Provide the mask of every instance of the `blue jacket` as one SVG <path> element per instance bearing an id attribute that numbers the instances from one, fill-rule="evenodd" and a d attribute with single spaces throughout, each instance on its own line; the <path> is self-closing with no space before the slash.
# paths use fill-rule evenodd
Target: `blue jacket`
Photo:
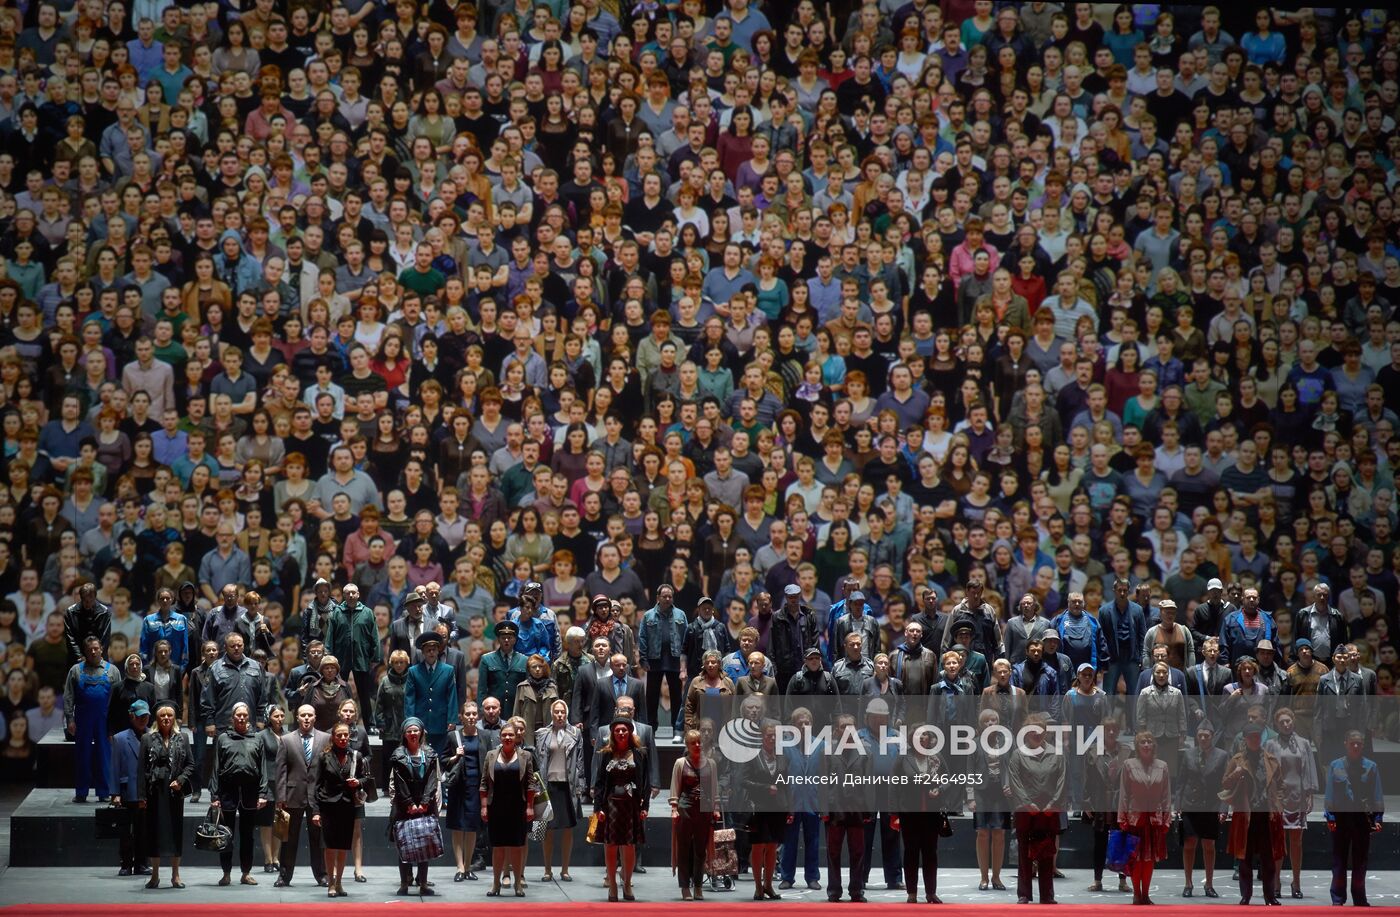
<path id="1" fill-rule="evenodd" d="M 1121 659 L 1132 661 L 1140 659 L 1142 655 L 1142 643 L 1147 627 L 1146 617 L 1140 605 L 1130 600 L 1124 616 L 1129 623 L 1129 633 L 1126 647 L 1120 646 L 1117 634 L 1118 617 L 1119 613 L 1115 602 L 1111 600 L 1102 604 L 1098 611 L 1098 621 L 1110 650 L 1111 657 L 1116 660 Z"/>
<path id="2" fill-rule="evenodd" d="M 457 722 L 459 702 L 454 667 L 441 658 L 430 675 L 427 666 L 421 662 L 410 667 L 406 678 L 404 709 L 405 718 L 416 717 L 422 720 L 429 735 L 442 735 L 449 731 L 449 726 Z"/>
<path id="3" fill-rule="evenodd" d="M 130 728 L 118 733 L 114 738 L 112 746 L 112 786 L 114 795 L 119 795 L 126 800 L 135 801 L 139 798 L 138 783 L 138 775 L 141 738 Z"/>
<path id="4" fill-rule="evenodd" d="M 1335 823 L 1337 813 L 1365 814 L 1376 825 L 1381 824 L 1384 808 L 1384 798 L 1380 772 L 1375 760 L 1363 757 L 1360 762 L 1361 767 L 1360 786 L 1353 784 L 1347 772 L 1347 757 L 1340 757 L 1331 762 L 1324 777 L 1325 817 L 1329 824 Z"/>
<path id="5" fill-rule="evenodd" d="M 552 614 L 541 617 L 538 612 L 528 623 L 521 620 L 520 610 L 518 606 L 509 611 L 509 619 L 519 625 L 519 630 L 515 650 L 526 658 L 537 654 L 552 662 L 562 651 L 556 622 Z"/>
<path id="6" fill-rule="evenodd" d="M 1254 656 L 1257 643 L 1262 640 L 1276 641 L 1276 631 L 1272 615 L 1262 610 L 1259 611 L 1262 624 L 1258 637 L 1250 637 L 1245 629 L 1243 612 L 1237 609 L 1228 613 L 1222 622 L 1219 638 L 1222 655 L 1229 659 L 1232 665 L 1242 656 Z"/>
<path id="7" fill-rule="evenodd" d="M 168 641 L 171 649 L 170 659 L 173 666 L 178 670 L 184 670 L 186 661 L 189 641 L 188 637 L 189 629 L 188 619 L 182 614 L 172 610 L 169 619 L 163 621 L 158 613 L 148 614 L 143 620 L 140 638 L 140 654 L 144 662 L 148 665 L 153 661 L 155 644 L 162 639 Z"/>
<path id="8" fill-rule="evenodd" d="M 1070 659 L 1074 670 L 1087 661 L 1097 670 L 1106 666 L 1113 658 L 1102 628 L 1098 620 L 1086 611 L 1076 623 L 1087 622 L 1089 631 L 1087 637 L 1077 637 L 1073 639 L 1067 635 L 1066 620 L 1071 617 L 1068 610 L 1053 618 L 1052 626 L 1061 639 L 1061 653 Z"/>
<path id="9" fill-rule="evenodd" d="M 672 607 L 669 621 L 663 622 L 658 605 L 652 607 L 644 615 L 639 631 L 638 642 L 640 659 L 645 662 L 660 661 L 669 643 L 669 654 L 678 669 L 682 658 L 687 622 L 686 614 L 678 608 Z"/>

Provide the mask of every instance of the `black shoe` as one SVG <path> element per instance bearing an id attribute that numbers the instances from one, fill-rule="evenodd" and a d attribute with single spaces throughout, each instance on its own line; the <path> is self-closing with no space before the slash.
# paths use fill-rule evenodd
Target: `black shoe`
<path id="1" fill-rule="evenodd" d="M 1302 899 L 1304 896 L 1300 889 L 1295 886 L 1291 891 L 1291 897 L 1295 899 Z"/>
<path id="2" fill-rule="evenodd" d="M 827 901 L 834 903 L 839 902 L 841 899 L 840 895 L 834 896 L 827 895 Z"/>
<path id="3" fill-rule="evenodd" d="M 119 871 L 118 875 L 122 877 L 127 877 L 133 875 L 133 870 L 129 867 L 122 867 Z"/>
<path id="4" fill-rule="evenodd" d="M 639 863 L 634 866 L 634 870 L 633 870 L 635 874 L 646 874 L 647 872 L 646 868 Z"/>
<path id="5" fill-rule="evenodd" d="M 274 883 L 272 887 L 278 888 L 282 888 L 289 887 L 291 883 L 284 879 L 279 877 Z"/>
<path id="6" fill-rule="evenodd" d="M 903 890 L 905 886 L 903 882 L 895 882 L 891 883 L 887 883 L 887 890 Z"/>
<path id="7" fill-rule="evenodd" d="M 787 880 L 785 880 L 779 883 L 779 890 L 791 890 L 794 886 L 794 882 Z"/>
<path id="8" fill-rule="evenodd" d="M 854 895 L 849 899 L 853 903 L 858 903 L 862 904 L 867 903 L 867 899 L 862 895 L 858 896 Z"/>
<path id="9" fill-rule="evenodd" d="M 424 885 L 419 888 L 419 896 L 436 896 L 437 894 L 435 890 L 431 887 Z"/>
<path id="10" fill-rule="evenodd" d="M 315 879 L 319 887 L 325 888 L 329 887 L 328 880 L 323 877 Z"/>
<path id="11" fill-rule="evenodd" d="M 88 800 L 88 796 L 80 796 L 76 795 L 72 798 L 71 802 L 75 804 L 85 804 Z"/>
<path id="12" fill-rule="evenodd" d="M 367 883 L 368 880 L 366 876 L 362 875 L 354 875 L 354 881 L 358 883 Z"/>
<path id="13" fill-rule="evenodd" d="M 263 870 L 264 874 L 270 874 L 274 873 L 278 871 L 277 866 L 271 863 L 264 864 Z"/>
<path id="14" fill-rule="evenodd" d="M 1265 906 L 1282 906 L 1282 901 L 1278 899 L 1265 900 Z"/>
<path id="15" fill-rule="evenodd" d="M 807 888 L 810 890 L 821 890 L 822 886 L 820 882 L 813 881 L 807 883 Z"/>
<path id="16" fill-rule="evenodd" d="M 133 869 L 133 874 L 141 876 L 149 876 L 151 873 L 151 868 L 147 865 L 139 865 Z"/>
<path id="17" fill-rule="evenodd" d="M 478 881 L 478 877 L 473 870 L 469 869 L 465 875 L 466 880 L 471 881 Z"/>
<path id="18" fill-rule="evenodd" d="M 1017 904 L 1024 905 L 1031 904 L 1032 902 L 1030 898 L 1018 898 Z"/>
<path id="19" fill-rule="evenodd" d="M 1207 884 L 1204 891 L 1205 897 L 1210 898 L 1216 898 L 1220 897 L 1218 892 L 1211 886 Z"/>
<path id="20" fill-rule="evenodd" d="M 1250 904 L 1250 898 L 1242 898 L 1238 902 L 1239 906 L 1246 906 Z"/>
<path id="21" fill-rule="evenodd" d="M 457 871 L 454 876 L 454 882 L 459 882 L 465 881 L 466 873 L 461 871 Z"/>

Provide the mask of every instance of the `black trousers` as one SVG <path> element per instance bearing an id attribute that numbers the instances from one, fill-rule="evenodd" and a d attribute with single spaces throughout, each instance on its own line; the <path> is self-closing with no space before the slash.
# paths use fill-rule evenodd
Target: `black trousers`
<path id="1" fill-rule="evenodd" d="M 827 884 L 826 891 L 829 899 L 839 899 L 842 894 L 842 845 L 846 847 L 850 873 L 849 892 L 853 899 L 862 895 L 865 884 L 864 880 L 865 824 L 859 821 L 849 824 L 838 817 L 833 817 L 827 824 Z"/>
<path id="2" fill-rule="evenodd" d="M 426 885 L 427 879 L 428 863 L 409 864 L 401 861 L 398 865 L 399 869 L 401 886 L 417 885 L 421 887 Z"/>
<path id="3" fill-rule="evenodd" d="M 706 855 L 714 831 L 710 812 L 695 816 L 677 815 L 676 836 L 677 847 L 676 856 L 679 887 L 683 890 L 691 888 L 702 889 L 705 876 Z"/>
<path id="4" fill-rule="evenodd" d="M 900 830 L 903 847 L 904 880 L 907 893 L 912 896 L 917 895 L 921 870 L 926 899 L 936 896 L 938 859 L 937 855 L 938 833 L 941 817 L 936 813 L 901 813 L 900 820 Z"/>
<path id="5" fill-rule="evenodd" d="M 1278 883 L 1278 865 L 1274 859 L 1269 813 L 1264 812 L 1249 813 L 1248 837 L 1245 855 L 1238 862 L 1241 900 L 1247 902 L 1251 899 L 1253 891 L 1253 862 L 1255 857 L 1259 857 L 1261 885 L 1267 901 L 1276 900 L 1275 893 Z"/>
<path id="6" fill-rule="evenodd" d="M 870 825 L 864 837 L 863 886 L 868 886 L 870 873 L 873 866 L 873 857 L 875 838 L 878 833 L 881 845 L 883 874 L 887 887 L 900 882 L 902 861 L 900 850 L 900 832 L 893 827 L 891 813 L 883 812 L 878 814 L 876 824 Z"/>
<path id="7" fill-rule="evenodd" d="M 140 853 L 147 848 L 145 837 L 146 818 L 138 802 L 124 800 L 121 807 L 130 813 L 130 820 L 119 837 L 120 859 L 120 867 L 126 869 L 135 869 L 146 864 L 147 858 Z"/>
<path id="8" fill-rule="evenodd" d="M 1093 825 L 1093 865 L 1095 882 L 1101 882 L 1105 870 L 1109 830 L 1107 820 L 1094 820 Z"/>
<path id="9" fill-rule="evenodd" d="M 372 672 L 352 672 L 351 677 L 356 691 L 361 721 L 368 731 L 373 724 L 371 707 L 376 690 Z"/>
<path id="10" fill-rule="evenodd" d="M 678 670 L 663 671 L 658 669 L 651 669 L 646 672 L 645 696 L 647 723 L 657 730 L 663 725 L 674 726 L 677 713 L 681 711 L 684 699 L 681 693 L 680 674 Z M 662 725 L 658 720 L 663 680 L 668 687 L 670 703 L 671 722 Z"/>
<path id="11" fill-rule="evenodd" d="M 1058 816 L 1054 813 L 1037 813 L 1019 812 L 1014 814 L 1014 825 L 1019 855 L 1017 889 L 1019 899 L 1032 900 L 1032 870 L 1035 870 L 1038 884 L 1039 900 L 1042 904 L 1054 902 L 1054 845 L 1043 840 L 1044 834 L 1058 828 Z M 1038 849 L 1041 856 L 1032 858 L 1031 853 Z"/>
<path id="12" fill-rule="evenodd" d="M 279 858 L 281 868 L 280 877 L 283 882 L 290 883 L 293 876 L 299 851 L 302 823 L 308 812 L 306 808 L 287 808 L 290 818 L 287 840 L 282 844 Z M 325 871 L 321 828 L 308 822 L 308 828 L 311 859 L 311 870 L 318 883 L 325 879 Z"/>
<path id="13" fill-rule="evenodd" d="M 1347 896 L 1347 870 L 1349 864 L 1351 869 L 1350 887 L 1353 904 L 1364 905 L 1367 901 L 1365 884 L 1369 855 L 1370 837 L 1372 832 L 1370 819 L 1361 813 L 1338 813 L 1335 817 L 1335 829 L 1332 835 L 1332 879 L 1330 893 L 1333 904 L 1345 904 Z"/>
<path id="14" fill-rule="evenodd" d="M 254 857 L 254 851 L 257 844 L 255 818 L 256 808 L 241 808 L 226 801 L 222 805 L 222 823 L 232 829 L 236 829 L 240 867 L 243 874 L 251 873 Z M 221 866 L 226 875 L 232 871 L 233 848 L 231 844 L 219 853 Z"/>

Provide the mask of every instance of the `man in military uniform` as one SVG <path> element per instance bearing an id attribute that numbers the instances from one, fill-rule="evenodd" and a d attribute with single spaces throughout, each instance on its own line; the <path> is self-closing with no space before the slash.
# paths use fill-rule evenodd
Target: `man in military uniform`
<path id="1" fill-rule="evenodd" d="M 428 744 L 441 756 L 446 753 L 448 732 L 455 728 L 459 703 L 455 674 L 452 666 L 440 660 L 444 639 L 441 634 L 430 630 L 423 633 L 417 638 L 416 645 L 422 654 L 422 661 L 409 668 L 406 682 L 404 710 L 405 718 L 416 717 L 425 723 Z"/>
<path id="2" fill-rule="evenodd" d="M 514 652 L 520 628 L 515 622 L 507 620 L 496 624 L 497 649 L 482 656 L 479 665 L 479 697 L 496 697 L 501 703 L 501 716 L 507 719 L 511 717 L 517 687 L 527 676 L 525 654 Z"/>

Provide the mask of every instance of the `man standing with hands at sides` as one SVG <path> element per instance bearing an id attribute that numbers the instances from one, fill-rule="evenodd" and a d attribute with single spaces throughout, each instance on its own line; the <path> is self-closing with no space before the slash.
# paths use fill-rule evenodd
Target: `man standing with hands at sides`
<path id="1" fill-rule="evenodd" d="M 76 773 L 74 803 L 86 803 L 89 786 L 95 786 L 99 801 L 106 802 L 109 796 L 110 774 L 110 750 L 107 726 L 109 705 L 115 690 L 123 678 L 118 668 L 103 658 L 103 645 L 97 636 L 89 636 L 83 641 L 83 659 L 69 669 L 64 688 L 64 716 L 69 733 L 76 737 Z"/>
<path id="2" fill-rule="evenodd" d="M 315 729 L 316 710 L 310 704 L 303 704 L 296 712 L 297 729 L 283 735 L 279 740 L 277 756 L 277 779 L 276 794 L 279 808 L 289 814 L 288 836 L 281 846 L 280 859 L 280 874 L 274 885 L 277 889 L 290 886 L 297 860 L 301 828 L 317 779 L 316 768 L 330 741 L 329 734 Z M 319 886 L 327 886 L 320 828 L 312 823 L 309 829 L 311 868 Z"/>
<path id="3" fill-rule="evenodd" d="M 974 621 L 974 636 L 968 650 L 979 652 L 989 659 L 1000 658 L 1000 650 L 996 615 L 991 606 L 983 601 L 984 584 L 979 574 L 970 579 L 965 588 L 965 597 L 944 619 L 944 627 L 940 639 L 939 652 L 946 652 L 957 642 L 952 631 L 952 622 L 963 615 Z"/>
<path id="4" fill-rule="evenodd" d="M 827 622 L 827 643 L 825 655 L 828 666 L 842 657 L 844 650 L 844 640 L 836 634 L 836 626 L 839 620 L 849 613 L 849 598 L 859 587 L 859 580 L 852 576 L 844 579 L 841 583 L 841 598 L 834 602 L 828 611 Z"/>
<path id="5" fill-rule="evenodd" d="M 340 661 L 352 681 L 358 698 L 361 717 L 367 728 L 370 724 L 371 701 L 375 693 L 373 670 L 380 660 L 380 644 L 373 611 L 360 601 L 359 587 L 352 582 L 343 588 L 343 603 L 333 610 L 326 628 L 325 641 L 327 652 Z"/>
<path id="6" fill-rule="evenodd" d="M 520 628 L 514 621 L 506 620 L 496 624 L 497 649 L 482 656 L 479 663 L 479 684 L 478 693 L 480 697 L 494 697 L 500 700 L 502 717 L 508 720 L 512 715 L 517 686 L 527 677 L 526 656 L 515 649 Z M 429 722 L 429 738 L 433 737 L 432 726 Z"/>
<path id="7" fill-rule="evenodd" d="M 262 667 L 253 659 L 244 655 L 244 636 L 238 632 L 231 632 L 223 639 L 224 654 L 210 666 L 210 676 L 201 698 L 201 720 L 205 725 L 206 735 L 210 738 L 232 726 L 235 705 L 246 702 L 250 710 L 263 710 L 262 688 L 264 683 Z"/>
<path id="8" fill-rule="evenodd" d="M 639 658 L 641 670 L 646 673 L 645 696 L 647 723 L 657 730 L 662 724 L 658 721 L 662 683 L 667 685 L 670 700 L 672 727 L 678 731 L 678 719 L 681 712 L 682 686 L 681 672 L 687 624 L 686 614 L 674 605 L 674 588 L 664 583 L 656 589 L 656 605 L 645 613 L 639 629 Z"/>
<path id="9" fill-rule="evenodd" d="M 784 588 L 783 605 L 773 613 L 769 642 L 769 653 L 773 660 L 779 691 L 784 691 L 792 678 L 802 667 L 806 649 L 819 647 L 818 627 L 815 614 L 802 604 L 801 586 L 790 584 Z"/>
<path id="10" fill-rule="evenodd" d="M 265 808 L 271 795 L 271 788 L 267 785 L 263 764 L 264 745 L 250 729 L 250 712 L 247 704 L 240 702 L 234 706 L 232 728 L 220 735 L 215 745 L 215 760 L 210 788 L 212 807 L 221 811 L 230 823 L 237 820 L 241 874 L 240 883 L 244 885 L 258 884 L 251 874 L 255 840 L 255 813 Z M 231 843 L 219 853 L 223 874 L 217 885 L 228 886 L 231 882 L 233 848 Z"/>
<path id="11" fill-rule="evenodd" d="M 1295 638 L 1309 639 L 1311 645 L 1313 659 L 1333 668 L 1332 656 L 1343 644 L 1348 632 L 1339 609 L 1330 605 L 1330 587 L 1325 583 L 1318 583 L 1314 588 L 1314 602 L 1296 613 Z"/>
<path id="12" fill-rule="evenodd" d="M 111 619 L 110 610 L 98 600 L 96 586 L 91 583 L 86 583 L 79 588 L 79 599 L 64 611 L 64 629 L 68 650 L 68 662 L 70 666 L 78 664 L 84 658 L 83 645 L 87 636 L 95 636 L 99 639 L 105 656 L 111 637 Z"/>
<path id="13" fill-rule="evenodd" d="M 138 782 L 141 737 L 146 733 L 150 718 L 150 708 L 145 700 L 137 700 L 131 704 L 128 711 L 131 727 L 114 736 L 112 760 L 113 764 L 112 804 L 129 809 L 130 819 L 120 838 L 121 867 L 118 876 L 147 875 L 151 871 L 145 864 L 144 852 L 146 848 L 144 815 L 137 812 L 140 808 Z"/>
<path id="14" fill-rule="evenodd" d="M 416 718 L 422 721 L 428 743 L 441 758 L 447 750 L 447 733 L 454 729 L 459 707 L 455 674 L 451 666 L 439 660 L 445 639 L 435 631 L 428 631 L 418 636 L 417 645 L 422 654 L 422 661 L 409 668 L 405 689 L 404 718 Z M 486 693 L 483 683 L 481 697 L 493 696 Z M 497 629 L 506 626 L 510 622 L 502 622 Z"/>
<path id="15" fill-rule="evenodd" d="M 314 584 L 312 596 L 302 614 L 301 635 L 301 644 L 303 657 L 312 640 L 320 640 L 324 642 L 331 618 L 338 606 L 331 595 L 331 583 L 324 578 L 318 578 Z"/>
<path id="16" fill-rule="evenodd" d="M 1333 860 L 1330 893 L 1333 906 L 1340 906 L 1346 903 L 1348 862 L 1352 871 L 1350 886 L 1353 906 L 1369 906 L 1365 885 L 1371 834 L 1381 831 L 1384 808 L 1384 798 L 1380 772 L 1376 762 L 1364 756 L 1365 735 L 1357 730 L 1351 730 L 1344 737 L 1345 754 L 1331 762 L 1324 777 L 1325 813 L 1328 829 L 1332 836 Z"/>

